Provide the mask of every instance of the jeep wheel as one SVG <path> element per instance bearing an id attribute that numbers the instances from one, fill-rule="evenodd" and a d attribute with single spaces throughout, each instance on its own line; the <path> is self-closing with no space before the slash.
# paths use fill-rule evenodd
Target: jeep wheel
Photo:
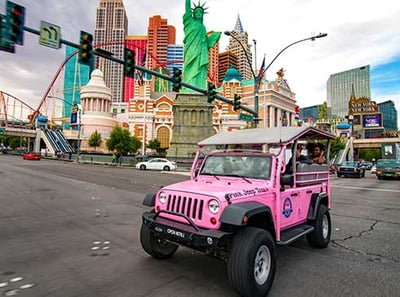
<path id="1" fill-rule="evenodd" d="M 178 245 L 173 244 L 162 239 L 157 238 L 147 225 L 142 224 L 140 234 L 140 240 L 142 247 L 147 253 L 155 258 L 160 259 L 164 259 L 170 257 L 175 253 L 178 248 Z"/>
<path id="2" fill-rule="evenodd" d="M 248 227 L 239 232 L 234 238 L 228 261 L 227 270 L 228 278 L 231 284 L 241 295 L 250 297 L 265 296 L 271 288 L 274 279 L 276 268 L 276 249 L 274 241 L 269 233 L 265 230 L 256 228 Z"/>
<path id="3" fill-rule="evenodd" d="M 318 210 L 318 212 L 315 220 L 309 223 L 314 227 L 314 232 L 307 234 L 307 239 L 309 243 L 312 247 L 322 248 L 326 248 L 330 242 L 331 232 L 331 219 L 329 211 L 325 205 L 321 204 Z"/>

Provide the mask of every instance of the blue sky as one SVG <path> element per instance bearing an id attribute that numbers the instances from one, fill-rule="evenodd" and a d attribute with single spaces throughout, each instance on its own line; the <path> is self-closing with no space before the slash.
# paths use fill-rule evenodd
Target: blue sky
<path id="1" fill-rule="evenodd" d="M 372 98 L 387 96 L 387 100 L 392 100 L 395 98 L 389 98 L 394 94 L 400 94 L 400 56 L 389 63 L 384 64 L 375 66 L 371 65 L 370 75 L 371 85 L 371 94 Z M 399 102 L 397 100 L 398 109 L 400 109 Z"/>

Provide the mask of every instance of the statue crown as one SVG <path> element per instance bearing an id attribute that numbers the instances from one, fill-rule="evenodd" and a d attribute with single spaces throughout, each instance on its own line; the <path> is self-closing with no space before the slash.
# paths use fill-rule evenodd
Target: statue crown
<path id="1" fill-rule="evenodd" d="M 209 8 L 205 7 L 204 7 L 206 3 L 204 2 L 202 5 L 199 0 L 198 4 L 193 3 L 193 5 L 192 12 L 193 12 L 197 9 L 201 9 L 205 15 L 206 12 L 207 14 L 206 10 Z"/>

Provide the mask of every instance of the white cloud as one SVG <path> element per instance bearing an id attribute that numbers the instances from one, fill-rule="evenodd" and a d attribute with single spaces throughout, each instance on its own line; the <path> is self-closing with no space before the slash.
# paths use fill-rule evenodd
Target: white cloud
<path id="1" fill-rule="evenodd" d="M 321 1 L 311 0 L 264 1 L 256 0 L 240 1 L 224 0 L 207 0 L 208 13 L 205 17 L 205 24 L 208 30 L 221 31 L 232 30 L 239 13 L 244 29 L 249 33 L 249 41 L 256 40 L 258 62 L 259 66 L 265 53 L 267 62 L 271 61 L 279 51 L 292 42 L 323 32 L 329 33 L 327 37 L 294 45 L 282 53 L 267 72 L 267 79 L 274 79 L 276 71 L 282 67 L 286 69 L 285 75 L 301 106 L 319 104 L 326 100 L 326 82 L 331 74 L 366 65 L 374 66 L 385 63 L 400 55 L 400 5 L 398 1 L 390 0 L 382 0 L 378 3 L 370 1 L 352 0 Z M 0 53 L 0 89 L 29 101 L 34 105 L 38 104 L 64 58 L 65 49 L 55 50 L 38 45 L 38 37 L 26 32 L 24 46 L 18 46 L 16 54 Z M 77 1 L 58 1 L 44 0 L 38 1 L 16 0 L 14 1 L 26 7 L 26 26 L 39 29 L 40 19 L 62 27 L 62 38 L 78 43 L 80 29 L 92 32 L 99 0 Z M 184 6 L 184 0 L 158 0 L 138 1 L 124 0 L 129 22 L 129 35 L 146 35 L 149 16 L 160 15 L 176 27 L 177 43 L 182 43 L 183 36 L 182 17 Z M 391 99 L 395 101 L 400 111 L 400 94 L 390 92 Z M 228 37 L 222 34 L 221 41 L 222 49 L 227 45 Z M 4 13 L 6 0 L 0 0 L 0 13 Z M 376 90 L 372 93 L 377 96 L 387 96 L 384 91 Z"/>

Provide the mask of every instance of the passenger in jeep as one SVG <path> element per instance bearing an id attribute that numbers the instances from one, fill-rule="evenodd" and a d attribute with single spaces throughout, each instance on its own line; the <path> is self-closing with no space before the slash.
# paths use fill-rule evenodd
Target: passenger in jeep
<path id="1" fill-rule="evenodd" d="M 318 142 L 319 143 L 314 143 L 311 150 L 311 160 L 314 162 L 312 163 L 320 164 L 324 164 L 326 163 L 325 154 L 325 149 L 323 144 Z"/>
<path id="2" fill-rule="evenodd" d="M 303 145 L 302 144 L 298 144 L 296 150 L 296 164 L 300 163 L 311 164 L 312 164 L 312 160 L 311 160 L 305 155 L 301 154 L 303 149 Z M 293 173 L 292 162 L 292 158 L 293 158 L 292 156 L 286 166 L 285 173 L 286 174 L 291 174 Z"/>

